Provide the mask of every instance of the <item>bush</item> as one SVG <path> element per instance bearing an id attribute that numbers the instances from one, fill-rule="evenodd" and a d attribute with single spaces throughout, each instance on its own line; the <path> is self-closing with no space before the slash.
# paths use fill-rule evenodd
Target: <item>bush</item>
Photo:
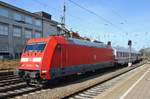
<path id="1" fill-rule="evenodd" d="M 0 60 L 0 69 L 14 69 L 18 67 L 19 61 L 18 59 L 14 60 Z"/>

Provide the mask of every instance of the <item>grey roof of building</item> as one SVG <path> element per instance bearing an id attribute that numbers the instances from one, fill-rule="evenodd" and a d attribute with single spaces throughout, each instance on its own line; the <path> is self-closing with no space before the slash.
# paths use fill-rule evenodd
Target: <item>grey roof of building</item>
<path id="1" fill-rule="evenodd" d="M 37 15 L 25 10 L 15 6 L 9 4 L 4 2 L 0 1 L 0 5 L 1 5 L 14 10 L 27 14 L 38 18 L 43 18 L 41 16 L 37 16 Z"/>
<path id="2" fill-rule="evenodd" d="M 9 4 L 4 2 L 0 1 L 0 5 L 4 6 L 10 9 L 14 9 L 13 10 L 21 12 L 29 15 L 33 17 L 43 19 L 47 21 L 51 22 L 55 24 L 57 24 L 59 23 L 53 20 L 48 19 L 34 13 L 28 11 L 15 6 Z"/>

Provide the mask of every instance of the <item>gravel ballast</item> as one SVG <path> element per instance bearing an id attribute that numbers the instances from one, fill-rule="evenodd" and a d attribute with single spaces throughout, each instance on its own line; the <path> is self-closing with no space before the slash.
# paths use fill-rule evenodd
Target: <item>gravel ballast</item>
<path id="1" fill-rule="evenodd" d="M 23 96 L 17 97 L 15 98 L 24 99 L 58 99 L 63 98 L 70 95 L 87 88 L 87 87 L 91 87 L 98 84 L 103 83 L 103 82 L 115 77 L 124 73 L 130 70 L 131 68 L 133 69 L 136 67 L 128 67 L 126 68 L 115 71 L 112 72 L 98 77 L 93 76 L 89 77 L 92 79 L 83 81 L 79 80 L 81 81 L 76 81 L 73 83 L 65 86 L 57 87 L 59 88 L 48 89 L 44 89 L 40 91 L 34 92 Z"/>

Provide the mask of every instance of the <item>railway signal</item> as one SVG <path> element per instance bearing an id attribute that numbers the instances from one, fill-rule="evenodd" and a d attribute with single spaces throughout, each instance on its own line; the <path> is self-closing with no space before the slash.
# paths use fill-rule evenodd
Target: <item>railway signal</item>
<path id="1" fill-rule="evenodd" d="M 128 66 L 132 66 L 131 57 L 131 51 L 132 41 L 130 40 L 128 41 L 129 51 L 129 61 Z"/>

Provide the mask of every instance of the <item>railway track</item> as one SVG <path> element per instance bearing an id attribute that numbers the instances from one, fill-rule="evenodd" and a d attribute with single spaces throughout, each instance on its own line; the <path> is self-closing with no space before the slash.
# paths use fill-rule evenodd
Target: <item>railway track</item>
<path id="1" fill-rule="evenodd" d="M 0 70 L 0 99 L 4 99 L 14 97 L 20 95 L 26 94 L 31 92 L 36 91 L 42 89 L 39 87 L 28 87 L 25 82 L 24 82 L 21 80 L 20 79 L 18 76 L 14 75 L 14 70 Z"/>
<path id="2" fill-rule="evenodd" d="M 25 86 L 19 87 L 19 86 L 12 89 L 14 90 L 8 90 L 5 92 L 4 90 L 1 94 L 0 92 L 0 99 L 6 98 L 10 98 L 21 95 L 25 94 L 36 91 L 41 90 L 41 88 L 39 87 L 29 87 Z M 20 83 L 20 85 L 21 85 L 21 84 Z M 24 85 L 24 84 L 23 83 L 23 85 Z"/>
<path id="3" fill-rule="evenodd" d="M 14 70 L 12 69 L 0 69 L 0 76 L 13 75 L 14 74 Z M 1 81 L 1 77 L 0 79 Z"/>
<path id="4" fill-rule="evenodd" d="M 142 64 L 138 64 L 138 66 L 137 65 L 132 67 L 127 67 L 119 70 L 115 70 L 107 74 L 99 76 L 100 77 L 96 76 L 89 77 L 89 79 L 87 80 L 80 79 L 80 80 L 72 82 L 72 83 L 65 85 L 54 87 L 52 89 L 52 87 L 44 89 L 43 89 L 29 93 L 16 97 L 18 99 L 37 99 L 35 98 L 42 99 L 40 98 L 49 99 L 61 99 L 59 98 L 68 99 L 90 99 L 106 90 L 107 89 L 111 86 L 112 86 L 122 79 L 126 77 L 123 76 L 122 78 L 122 74 L 124 74 L 132 70 L 133 70 L 138 67 L 142 65 L 143 63 Z"/>
<path id="5" fill-rule="evenodd" d="M 108 80 L 107 80 L 102 83 L 96 84 L 92 86 L 90 86 L 81 90 L 78 92 L 76 92 L 70 95 L 63 98 L 64 99 L 92 99 L 96 96 L 100 94 L 111 87 L 118 83 L 118 82 L 122 80 L 128 76 L 130 76 L 132 73 L 131 69 L 132 70 L 136 68 L 134 67 L 117 75 L 113 77 Z M 125 73 L 129 71 L 131 73 Z"/>
<path id="6" fill-rule="evenodd" d="M 106 89 L 109 88 L 108 84 L 104 85 L 100 83 L 104 82 L 108 81 L 107 80 L 115 78 L 115 77 L 120 75 L 133 69 L 137 67 L 132 67 L 117 73 L 111 74 L 107 77 L 102 77 L 99 82 L 94 82 L 96 81 L 92 80 L 93 77 L 88 77 L 88 80 L 86 77 L 83 77 L 83 79 L 79 79 L 78 79 L 74 81 L 68 81 L 70 82 L 66 84 L 62 84 L 66 82 L 59 83 L 59 86 L 56 85 L 52 86 L 47 86 L 47 88 L 37 87 L 30 87 L 26 85 L 26 83 L 21 80 L 20 80 L 18 76 L 13 75 L 13 71 L 12 70 L 0 72 L 0 99 L 9 98 L 19 97 L 27 99 L 27 98 L 32 99 L 31 97 L 39 97 L 39 93 L 41 97 L 41 98 L 45 97 L 45 93 L 47 93 L 46 96 L 51 99 L 52 98 L 63 98 L 76 99 L 80 98 L 83 99 L 87 98 L 86 99 L 90 98 L 89 99 L 98 94 L 102 92 Z M 93 84 L 87 84 L 89 85 L 84 84 L 82 84 L 87 86 L 83 86 L 78 83 L 78 82 L 84 83 L 85 82 L 92 83 Z M 70 90 L 69 88 L 76 86 L 76 84 L 78 84 L 76 88 Z M 70 84 L 72 83 L 76 83 L 74 85 Z M 86 78 L 86 80 L 85 81 L 83 80 L 84 78 Z M 115 82 L 114 80 L 112 84 L 116 83 Z M 87 82 L 91 79 L 91 81 Z M 67 91 L 66 93 L 65 91 L 66 89 Z M 95 77 L 97 76 L 95 75 L 94 75 Z M 82 80 L 84 81 L 82 82 L 81 80 Z M 63 93 L 65 92 L 65 94 Z M 114 71 L 115 73 L 115 70 Z"/>
<path id="7" fill-rule="evenodd" d="M 95 85 L 91 87 L 88 88 L 88 87 L 84 89 L 83 90 L 68 96 L 63 99 L 92 99 L 96 96 L 102 93 L 108 89 L 116 84 L 124 78 L 124 76 L 119 76 L 121 77 L 117 77 L 113 79 L 112 79 L 101 84 Z"/>

